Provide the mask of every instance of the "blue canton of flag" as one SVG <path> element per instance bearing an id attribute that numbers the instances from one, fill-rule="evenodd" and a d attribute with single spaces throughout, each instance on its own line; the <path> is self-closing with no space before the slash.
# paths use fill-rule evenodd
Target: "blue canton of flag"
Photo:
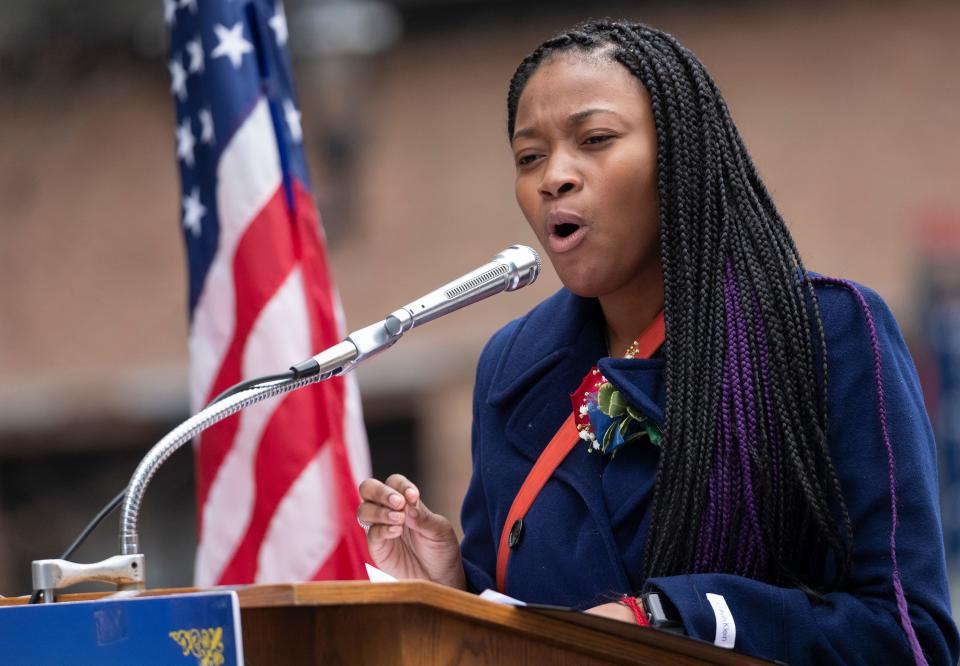
<path id="1" fill-rule="evenodd" d="M 282 4 L 263 0 L 234 1 L 164 0 L 164 17 L 169 28 L 171 92 L 176 102 L 176 151 L 182 179 L 182 217 L 190 269 L 190 313 L 194 310 L 210 263 L 216 252 L 219 228 L 216 195 L 217 170 L 223 147 L 262 96 L 267 97 L 276 132 L 287 198 L 291 200 L 290 183 L 293 176 L 305 185 L 310 184 L 301 148 L 302 130 L 292 82 L 291 65 L 286 47 L 288 36 L 286 18 Z"/>

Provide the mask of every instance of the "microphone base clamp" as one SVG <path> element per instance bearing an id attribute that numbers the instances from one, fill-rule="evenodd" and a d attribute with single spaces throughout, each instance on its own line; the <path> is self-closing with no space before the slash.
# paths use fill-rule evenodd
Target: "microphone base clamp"
<path id="1" fill-rule="evenodd" d="M 96 563 L 77 563 L 59 559 L 33 560 L 32 566 L 33 591 L 43 591 L 43 603 L 54 603 L 55 590 L 66 588 L 82 582 L 97 581 L 116 585 L 119 590 L 143 590 L 145 586 L 145 560 L 143 554 L 116 555 Z"/>

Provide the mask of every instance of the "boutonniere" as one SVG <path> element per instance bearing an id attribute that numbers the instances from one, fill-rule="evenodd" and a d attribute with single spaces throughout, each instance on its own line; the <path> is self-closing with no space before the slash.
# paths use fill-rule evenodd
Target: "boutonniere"
<path id="1" fill-rule="evenodd" d="M 627 402 L 623 394 L 619 391 L 601 374 L 597 368 L 592 368 L 575 393 L 570 396 L 573 404 L 575 422 L 581 439 L 587 443 L 589 452 L 597 451 L 615 456 L 618 450 L 626 444 L 637 439 L 647 438 L 653 444 L 659 446 L 662 440 L 662 435 L 658 425 L 654 421 L 637 410 Z"/>

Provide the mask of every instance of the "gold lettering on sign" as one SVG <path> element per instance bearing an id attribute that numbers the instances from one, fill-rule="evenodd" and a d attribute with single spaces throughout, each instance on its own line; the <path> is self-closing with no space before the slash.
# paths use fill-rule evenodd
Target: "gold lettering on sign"
<path id="1" fill-rule="evenodd" d="M 222 666 L 224 662 L 223 627 L 202 629 L 185 629 L 169 632 L 169 636 L 179 645 L 184 656 L 192 656 L 198 659 L 199 666 Z"/>

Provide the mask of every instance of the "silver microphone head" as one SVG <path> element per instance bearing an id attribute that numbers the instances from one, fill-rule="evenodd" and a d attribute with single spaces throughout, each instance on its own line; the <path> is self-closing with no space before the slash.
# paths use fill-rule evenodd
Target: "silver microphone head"
<path id="1" fill-rule="evenodd" d="M 537 278 L 541 269 L 541 260 L 537 252 L 528 246 L 518 245 L 513 245 L 495 256 L 491 261 L 499 263 L 506 264 L 510 269 L 506 291 L 512 291 L 533 283 Z"/>

